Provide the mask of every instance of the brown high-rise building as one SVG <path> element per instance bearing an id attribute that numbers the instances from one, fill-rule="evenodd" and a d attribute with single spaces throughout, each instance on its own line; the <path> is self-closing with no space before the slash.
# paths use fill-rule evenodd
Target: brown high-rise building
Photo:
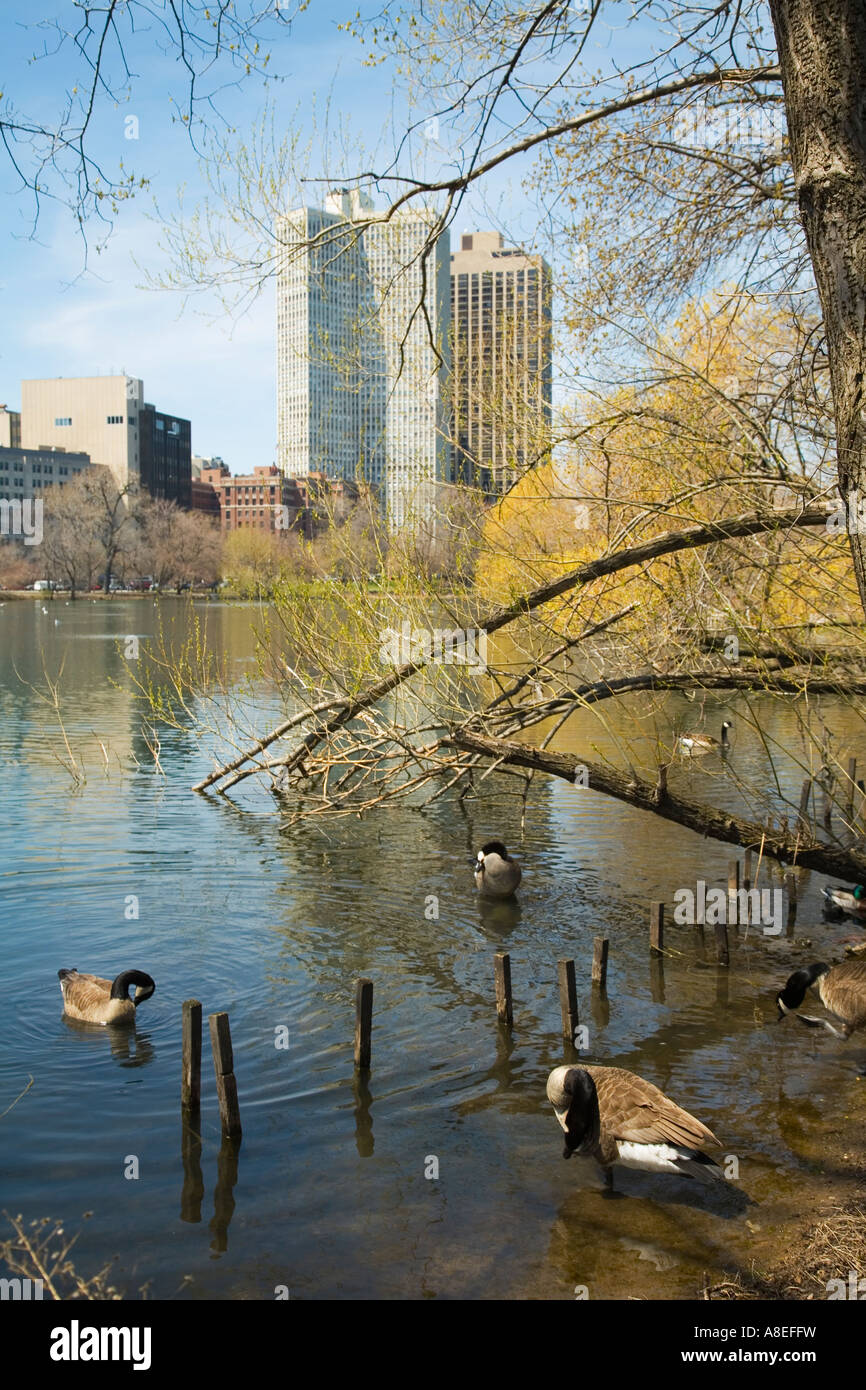
<path id="1" fill-rule="evenodd" d="M 504 246 L 502 236 L 495 231 L 462 235 L 460 251 L 451 254 L 452 348 L 453 376 L 452 473 L 454 482 L 472 484 L 495 496 L 504 493 L 523 472 L 548 457 L 552 399 L 551 270 L 544 258 Z"/>

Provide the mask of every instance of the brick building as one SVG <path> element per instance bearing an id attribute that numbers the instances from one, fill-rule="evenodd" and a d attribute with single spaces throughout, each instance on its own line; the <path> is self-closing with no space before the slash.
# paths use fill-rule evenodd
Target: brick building
<path id="1" fill-rule="evenodd" d="M 297 530 L 309 538 L 326 528 L 333 512 L 334 521 L 341 522 L 358 497 L 358 486 L 350 481 L 327 478 L 324 473 L 312 473 L 297 479 L 283 477 L 275 466 L 256 466 L 252 474 L 232 476 L 224 463 L 217 467 L 201 467 L 200 478 L 192 481 L 191 507 L 220 518 L 223 533 L 247 527 L 273 532 Z"/>

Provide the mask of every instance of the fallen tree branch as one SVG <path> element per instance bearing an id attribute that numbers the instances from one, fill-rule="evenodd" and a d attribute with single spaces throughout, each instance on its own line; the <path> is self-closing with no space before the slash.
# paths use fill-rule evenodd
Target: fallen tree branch
<path id="1" fill-rule="evenodd" d="M 510 764 L 541 771 L 574 784 L 577 771 L 585 769 L 589 789 L 615 798 L 686 827 L 701 835 L 745 848 L 755 849 L 762 845 L 762 854 L 784 863 L 813 869 L 851 881 L 863 882 L 866 872 L 866 851 L 836 848 L 799 837 L 791 838 L 782 831 L 676 795 L 667 790 L 665 779 L 661 778 L 654 783 L 572 754 L 550 752 L 508 740 L 482 735 L 464 729 L 455 732 L 442 740 L 443 745 Z"/>
<path id="2" fill-rule="evenodd" d="M 231 762 L 215 770 L 191 789 L 197 792 L 202 791 L 254 758 L 271 744 L 313 715 L 320 713 L 345 703 L 341 698 L 319 703 L 311 708 L 300 711 L 282 723 L 247 750 L 243 752 Z"/>
<path id="3" fill-rule="evenodd" d="M 800 680 L 770 673 L 705 671 L 664 675 L 646 673 L 639 676 L 619 677 L 588 684 L 536 705 L 524 707 L 528 718 L 520 721 L 517 727 L 524 727 L 547 719 L 573 705 L 587 706 L 628 693 L 699 688 L 707 690 L 751 690 L 800 695 L 837 694 L 866 695 L 866 679 L 853 680 L 847 677 L 834 680 L 804 676 Z M 520 706 L 497 711 L 497 718 L 519 719 L 521 712 Z"/>
<path id="4" fill-rule="evenodd" d="M 664 532 L 645 541 L 605 555 L 533 590 L 508 605 L 495 610 L 477 625 L 489 635 L 566 593 L 596 580 L 648 562 L 665 555 L 789 527 L 817 526 L 825 523 L 832 510 L 829 504 L 814 504 L 764 512 L 753 512 L 719 521 L 703 523 L 680 531 Z M 313 729 L 285 757 L 272 764 L 293 771 L 315 747 L 354 718 L 428 665 L 423 658 L 401 664 L 359 696 L 344 702 L 330 719 Z M 220 790 L 224 791 L 259 769 L 242 772 L 237 770 L 247 759 L 243 756 L 211 774 L 193 790 L 201 790 L 227 777 Z M 250 758 L 282 736 L 283 724 L 262 739 L 251 752 Z"/>
<path id="5" fill-rule="evenodd" d="M 639 605 L 638 601 L 634 601 L 606 619 L 590 625 L 582 630 L 577 636 L 561 644 L 547 655 L 534 663 L 509 687 L 498 695 L 487 707 L 488 712 L 510 699 L 535 678 L 542 669 L 549 667 L 552 662 L 579 643 L 604 631 L 623 618 L 631 614 Z"/>

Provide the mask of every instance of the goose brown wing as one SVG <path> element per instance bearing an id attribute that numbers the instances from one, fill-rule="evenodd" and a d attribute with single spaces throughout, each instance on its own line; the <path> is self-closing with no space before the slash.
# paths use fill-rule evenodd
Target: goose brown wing
<path id="1" fill-rule="evenodd" d="M 64 996 L 78 1008 L 84 1010 L 107 1002 L 110 997 L 112 982 L 106 979 L 85 973 L 78 973 L 66 979 L 67 988 Z"/>
<path id="2" fill-rule="evenodd" d="M 866 1021 L 866 960 L 854 960 L 836 965 L 825 979 L 824 988 L 820 991 L 823 1001 L 830 1010 L 845 1021 L 855 1026 L 862 1026 Z"/>
<path id="3" fill-rule="evenodd" d="M 667 1142 L 695 1150 L 710 1144 L 721 1147 L 720 1142 L 710 1130 L 693 1116 L 671 1101 L 657 1087 L 634 1074 L 619 1068 L 588 1068 L 596 1082 L 603 1130 L 612 1137 L 623 1141 L 650 1144 Z"/>

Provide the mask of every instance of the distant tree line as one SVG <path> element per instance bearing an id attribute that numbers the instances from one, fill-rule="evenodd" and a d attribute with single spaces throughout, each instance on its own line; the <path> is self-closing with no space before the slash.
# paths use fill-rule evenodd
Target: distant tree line
<path id="1" fill-rule="evenodd" d="M 179 589 L 195 583 L 213 583 L 219 578 L 220 548 L 219 528 L 203 514 L 185 511 L 175 503 L 151 497 L 131 487 L 119 488 L 108 469 L 90 468 L 62 486 L 47 487 L 43 492 L 42 543 L 30 546 L 8 541 L 0 547 L 0 586 L 7 589 L 22 588 L 35 581 L 47 580 L 74 596 L 100 588 L 109 593 L 113 584 L 127 586 L 151 583 L 163 589 Z"/>
<path id="2" fill-rule="evenodd" d="M 49 581 L 73 597 L 89 591 L 152 586 L 164 592 L 215 586 L 223 579 L 229 592 L 245 598 L 269 595 L 281 584 L 315 580 L 360 581 L 386 576 L 410 563 L 413 570 L 428 577 L 468 578 L 467 556 L 472 552 L 467 540 L 479 512 L 478 496 L 469 490 L 453 489 L 433 519 L 404 537 L 390 537 L 374 494 L 366 488 L 352 507 L 339 506 L 319 517 L 315 534 L 307 539 L 300 529 L 276 532 L 247 526 L 223 534 L 217 521 L 202 512 L 182 510 L 175 502 L 153 498 L 132 487 L 119 488 L 107 468 L 89 469 L 63 485 L 46 488 L 43 493 L 42 541 L 36 546 L 8 539 L 0 543 L 0 590 L 22 589 L 36 581 Z"/>

